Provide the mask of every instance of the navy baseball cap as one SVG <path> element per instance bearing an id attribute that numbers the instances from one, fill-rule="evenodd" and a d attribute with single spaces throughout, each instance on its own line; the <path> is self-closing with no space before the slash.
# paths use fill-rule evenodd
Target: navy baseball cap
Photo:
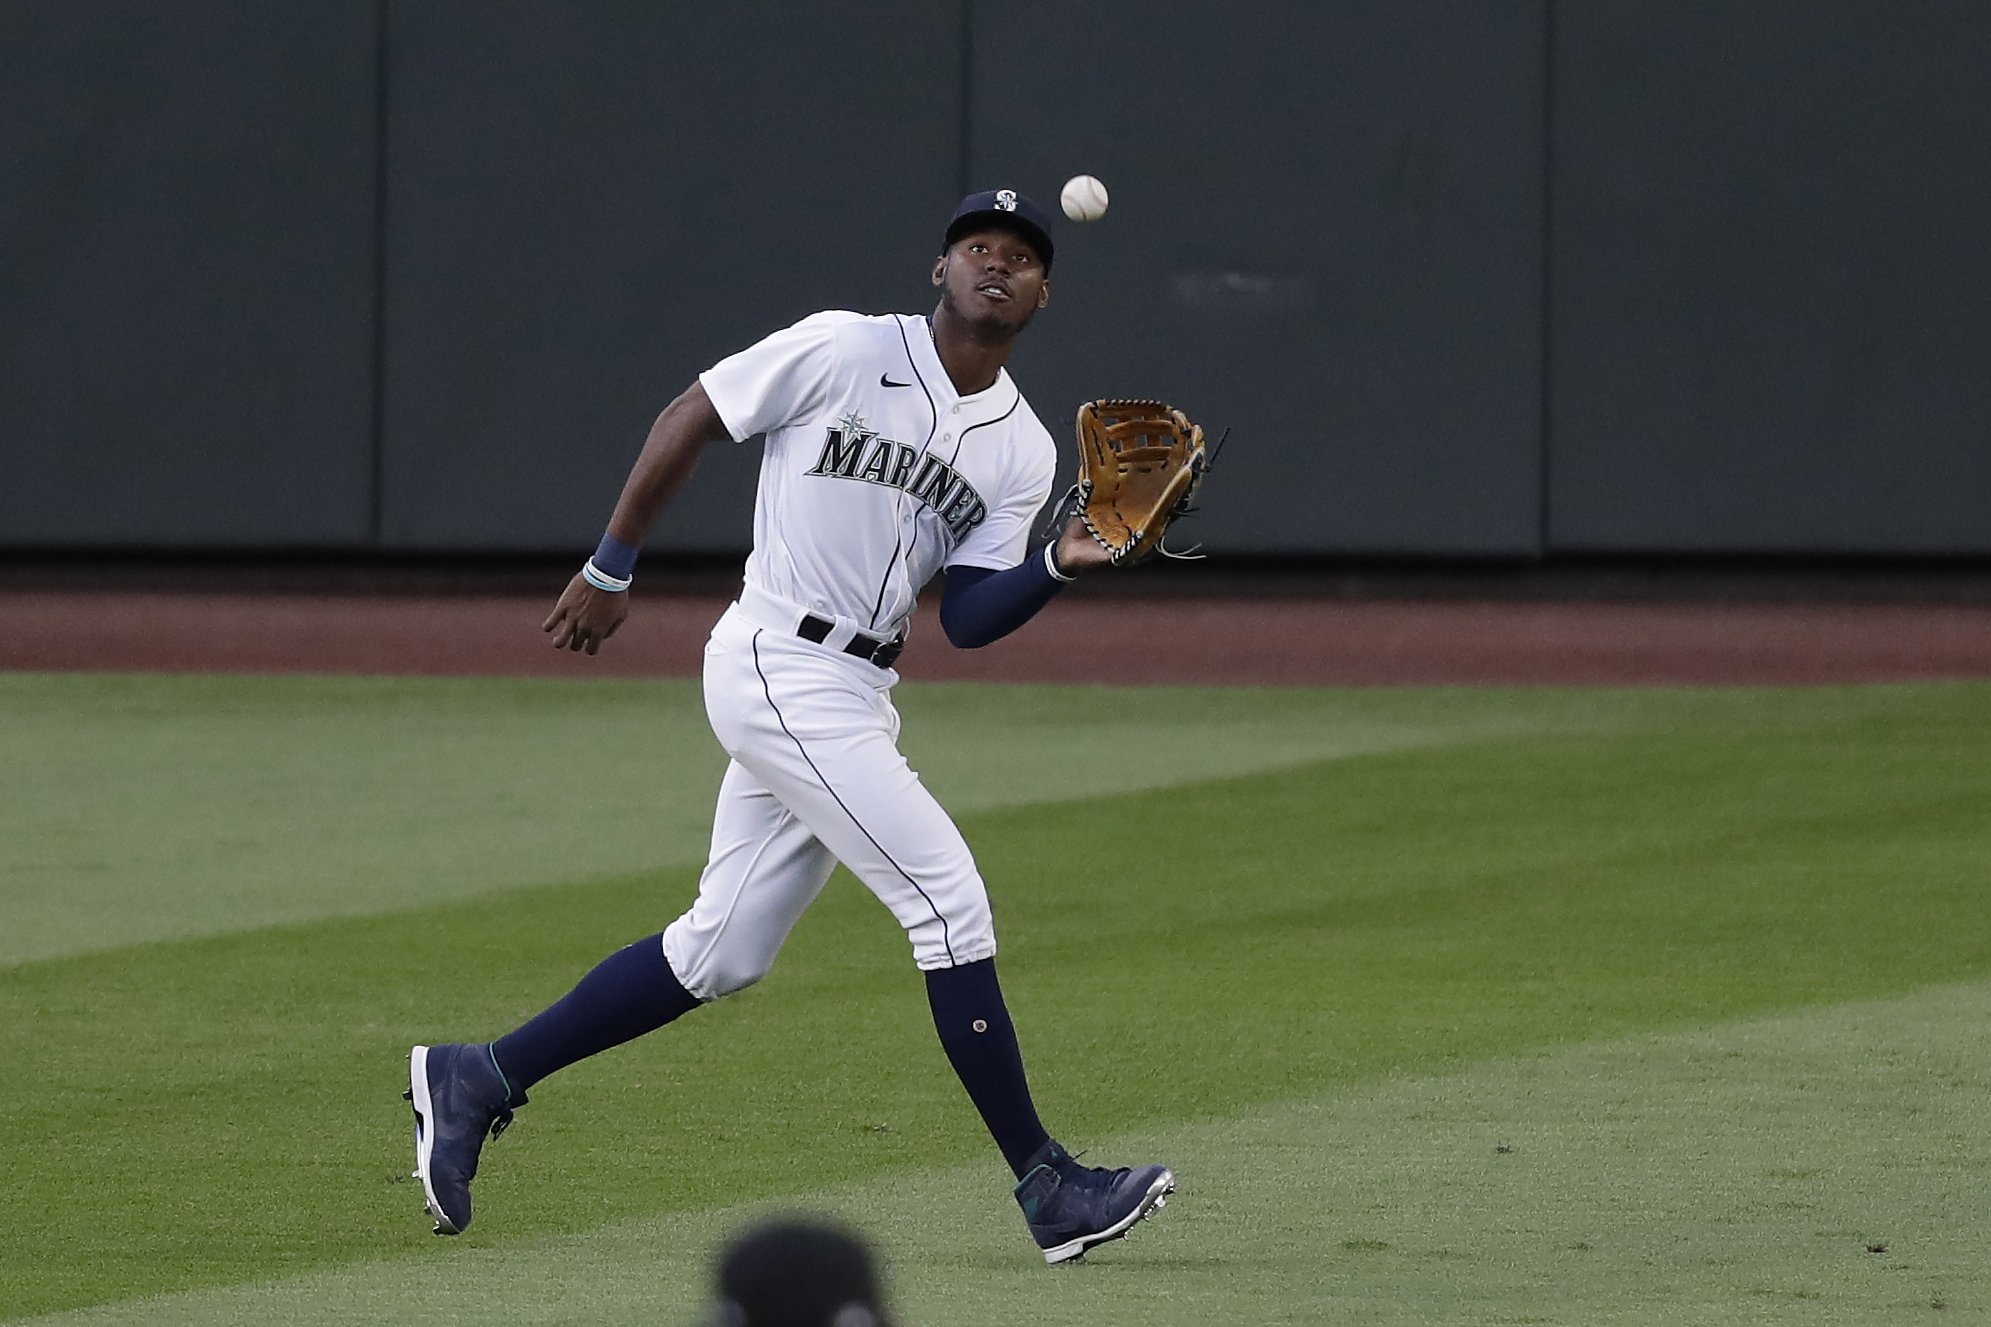
<path id="1" fill-rule="evenodd" d="M 963 199 L 957 207 L 945 232 L 945 244 L 949 246 L 978 226 L 993 223 L 1021 234 L 1037 249 L 1047 272 L 1052 265 L 1054 254 L 1050 217 L 1042 208 L 1013 189 L 1000 189 L 974 193 Z"/>

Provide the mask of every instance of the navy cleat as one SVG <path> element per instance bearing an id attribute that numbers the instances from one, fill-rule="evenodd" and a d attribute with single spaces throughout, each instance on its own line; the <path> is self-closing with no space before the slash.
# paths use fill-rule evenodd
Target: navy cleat
<path id="1" fill-rule="evenodd" d="M 513 1106 L 526 1104 L 524 1095 L 514 1100 L 487 1044 L 445 1044 L 432 1047 L 414 1045 L 409 1058 L 410 1088 L 404 1095 L 413 1108 L 416 1164 L 414 1176 L 422 1182 L 426 1205 L 438 1235 L 460 1234 L 471 1224 L 472 1208 L 469 1186 L 476 1173 L 480 1151 L 487 1134 L 494 1139 L 513 1121 Z"/>
<path id="2" fill-rule="evenodd" d="M 1162 1207 L 1176 1187 L 1173 1172 L 1161 1165 L 1116 1170 L 1082 1167 L 1053 1139 L 1031 1159 L 1034 1163 L 1014 1189 L 1031 1233 L 1050 1265 L 1082 1257 L 1092 1246 L 1124 1237 L 1134 1225 Z"/>

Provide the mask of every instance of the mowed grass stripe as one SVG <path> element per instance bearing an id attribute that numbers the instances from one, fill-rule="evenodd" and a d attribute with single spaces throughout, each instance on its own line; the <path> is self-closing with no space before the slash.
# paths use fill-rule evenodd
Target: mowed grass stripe
<path id="1" fill-rule="evenodd" d="M 1939 688 L 1854 697 L 1840 718 L 1815 702 L 1752 742 L 1740 702 L 1728 723 L 1608 736 L 1582 732 L 1377 755 L 1186 788 L 1161 798 L 1128 795 L 971 817 L 966 827 L 998 895 L 1004 973 L 1047 1120 L 1076 1147 L 1404 1073 L 1469 1064 L 1524 1049 L 1902 991 L 1991 972 L 1979 873 L 1987 848 L 1985 770 L 1949 757 L 1983 730 L 1983 690 Z M 0 1083 L 0 1161 L 18 1203 L 48 1217 L 12 1232 L 4 1311 L 13 1315 L 423 1252 L 430 1245 L 407 1170 L 400 1061 L 410 1040 L 489 1035 L 538 1008 L 614 945 L 658 929 L 690 897 L 695 873 L 684 870 L 414 911 L 37 964 L 0 975 L 10 1072 Z M 480 1189 L 479 1247 L 854 1182 L 933 1165 L 987 1163 L 989 1147 L 934 1044 L 917 978 L 889 916 L 854 882 L 839 876 L 765 986 L 541 1086 Z"/>
<path id="2" fill-rule="evenodd" d="M 936 1327 L 1010 1319 L 1148 1327 L 1215 1322 L 1413 1324 L 1805 1324 L 1980 1321 L 1991 1312 L 1991 1283 L 1981 1268 L 1991 1217 L 1980 1196 L 1991 1173 L 1991 1124 L 1980 1106 L 1991 1085 L 1991 985 L 1974 984 L 1679 1033 L 1577 1045 L 1267 1105 L 1231 1117 L 1106 1139 L 1113 1154 L 1168 1157 L 1183 1181 L 1175 1202 L 1129 1241 L 1097 1251 L 1084 1265 L 1049 1270 L 1038 1262 L 990 1164 L 913 1168 L 856 1183 L 615 1223 L 582 1234 L 492 1243 L 433 1243 L 422 1256 L 378 1258 L 339 1269 L 37 1318 L 38 1327 L 246 1327 L 250 1324 L 585 1322 L 604 1327 L 695 1321 L 707 1305 L 711 1253 L 728 1234 L 776 1209 L 830 1213 L 861 1228 L 878 1244 L 901 1317 Z"/>
<path id="3" fill-rule="evenodd" d="M 697 864 L 706 852 L 711 804 L 724 764 L 693 681 L 0 676 L 0 964 L 338 916 L 372 915 L 511 889 Z M 1533 697 L 1459 694 L 1451 698 L 1229 690 L 905 686 L 906 751 L 932 787 L 959 812 L 1196 781 L 1348 754 L 1446 742 L 1570 721 Z"/>

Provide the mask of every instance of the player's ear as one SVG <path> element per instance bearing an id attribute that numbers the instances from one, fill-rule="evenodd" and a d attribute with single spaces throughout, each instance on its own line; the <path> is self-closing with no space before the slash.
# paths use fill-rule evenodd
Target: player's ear
<path id="1" fill-rule="evenodd" d="M 1048 276 L 1041 284 L 1035 307 L 1041 309 L 1047 306 L 1050 298 L 1050 286 Z"/>
<path id="2" fill-rule="evenodd" d="M 947 255 L 944 253 L 936 258 L 931 274 L 931 281 L 934 286 L 938 287 L 943 284 Z"/>

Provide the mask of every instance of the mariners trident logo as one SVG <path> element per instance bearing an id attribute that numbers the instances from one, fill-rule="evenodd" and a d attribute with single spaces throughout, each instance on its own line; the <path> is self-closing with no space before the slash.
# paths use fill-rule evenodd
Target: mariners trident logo
<path id="1" fill-rule="evenodd" d="M 1005 189 L 997 191 L 994 204 L 997 209 L 1014 212 L 1018 205 L 1018 196 L 1014 190 Z"/>
<path id="2" fill-rule="evenodd" d="M 882 437 L 867 427 L 861 415 L 852 410 L 828 430 L 819 460 L 806 474 L 859 481 L 902 490 L 933 511 L 944 522 L 951 538 L 957 542 L 987 517 L 986 505 L 966 479 L 936 455 L 921 455 L 920 449 Z"/>

